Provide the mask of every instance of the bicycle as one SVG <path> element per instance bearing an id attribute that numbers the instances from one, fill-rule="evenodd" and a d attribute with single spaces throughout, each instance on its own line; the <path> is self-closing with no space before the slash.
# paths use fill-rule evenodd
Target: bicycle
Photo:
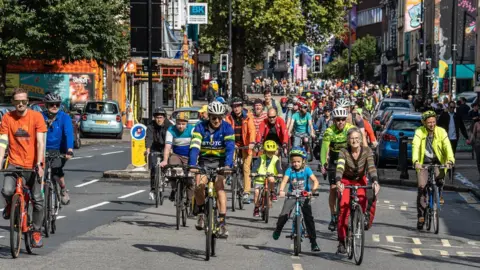
<path id="1" fill-rule="evenodd" d="M 22 173 L 36 173 L 35 170 L 17 167 L 12 169 L 5 169 L 0 172 L 5 173 L 13 173 L 16 177 L 16 187 L 14 195 L 12 196 L 10 216 L 10 244 L 11 254 L 13 258 L 17 258 L 19 256 L 21 245 L 22 234 L 24 234 L 25 247 L 28 253 L 32 255 L 32 241 L 31 237 L 32 225 L 32 217 L 33 205 L 32 196 L 29 188 L 24 183 Z"/>
<path id="2" fill-rule="evenodd" d="M 199 171 L 195 174 L 202 174 L 207 176 L 208 181 L 205 190 L 205 216 L 207 221 L 205 225 L 206 243 L 206 261 L 209 261 L 210 256 L 215 256 L 215 247 L 218 229 L 217 222 L 218 213 L 217 202 L 217 194 L 215 189 L 215 185 L 216 177 L 218 173 L 230 173 L 234 171 L 229 168 L 210 168 L 208 167 L 204 168 L 197 166 L 189 166 L 189 169 L 194 169 Z"/>
<path id="3" fill-rule="evenodd" d="M 159 152 L 159 153 L 156 157 L 156 164 L 154 169 L 155 171 L 154 186 L 154 190 L 155 206 L 157 209 L 159 205 L 163 205 L 164 200 L 164 196 L 163 195 L 165 187 L 165 183 L 161 167 L 160 166 L 160 162 L 161 164 L 163 154 Z"/>
<path id="4" fill-rule="evenodd" d="M 270 184 L 267 178 L 271 177 L 275 177 L 277 179 L 281 178 L 281 176 L 276 176 L 270 173 L 266 173 L 268 174 L 251 174 L 252 179 L 253 178 L 260 177 L 264 177 L 265 178 L 264 182 L 264 186 L 260 188 L 259 195 L 259 201 L 257 205 L 260 205 L 260 211 L 262 220 L 266 223 L 268 223 L 269 219 L 269 211 L 272 206 L 271 203 L 271 193 L 269 184 Z M 274 181 L 277 182 L 279 181 Z"/>
<path id="5" fill-rule="evenodd" d="M 365 237 L 364 225 L 365 221 L 365 217 L 361 207 L 359 203 L 359 199 L 357 195 L 358 189 L 365 189 L 367 190 L 373 188 L 370 186 L 349 185 L 344 187 L 346 189 L 350 189 L 350 213 L 347 225 L 347 234 L 345 243 L 347 252 L 348 260 L 354 258 L 356 265 L 360 265 L 362 262 L 364 253 Z M 340 198 L 343 195 L 339 194 Z"/>
<path id="6" fill-rule="evenodd" d="M 288 200 L 291 196 L 295 198 L 295 203 L 294 214 L 292 218 L 293 222 L 292 223 L 292 230 L 291 234 L 286 236 L 286 238 L 291 238 L 294 242 L 294 255 L 297 256 L 301 253 L 301 243 L 303 238 L 308 238 L 308 236 L 305 232 L 306 227 L 304 223 L 303 215 L 301 209 L 301 203 L 303 203 L 305 199 L 310 198 L 309 192 L 302 190 L 297 189 L 286 194 Z M 319 196 L 319 193 L 312 193 L 311 196 Z"/>
<path id="7" fill-rule="evenodd" d="M 439 234 L 439 213 L 441 209 L 439 189 L 435 182 L 435 168 L 442 169 L 447 169 L 447 166 L 443 165 L 429 164 L 425 164 L 427 165 L 422 165 L 422 169 L 428 169 L 428 179 L 425 188 L 427 202 L 427 206 L 424 212 L 425 223 L 427 231 L 430 231 L 433 223 L 433 229 L 435 234 Z"/>
<path id="8" fill-rule="evenodd" d="M 45 154 L 46 166 L 45 184 L 43 188 L 45 201 L 44 212 L 44 220 L 43 225 L 45 229 L 45 236 L 49 238 L 50 232 L 54 234 L 56 230 L 56 219 L 58 214 L 62 207 L 59 199 L 60 197 L 60 192 L 58 187 L 58 183 L 52 179 L 52 172 L 51 168 L 52 162 L 59 158 L 65 158 L 65 155 L 58 152 L 48 153 Z"/>
<path id="9" fill-rule="evenodd" d="M 235 161 L 232 175 L 228 177 L 231 179 L 232 206 L 233 213 L 236 210 L 235 205 L 238 199 L 238 206 L 241 211 L 244 207 L 243 196 L 244 196 L 243 177 L 240 176 L 243 175 L 243 158 L 241 154 L 240 150 L 244 150 L 249 149 L 248 145 L 243 147 L 236 147 L 235 150 L 236 151 L 235 156 Z"/>
<path id="10" fill-rule="evenodd" d="M 172 180 L 176 181 L 175 205 L 176 207 L 176 228 L 178 231 L 181 223 L 183 227 L 186 227 L 187 218 L 191 211 L 191 209 L 188 198 L 187 194 L 188 180 L 189 182 L 188 166 L 178 165 L 165 165 L 163 169 L 165 177 L 172 181 Z"/>

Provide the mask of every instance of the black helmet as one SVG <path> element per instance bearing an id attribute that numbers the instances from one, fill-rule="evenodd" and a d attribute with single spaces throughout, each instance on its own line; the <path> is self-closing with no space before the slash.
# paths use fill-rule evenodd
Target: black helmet
<path id="1" fill-rule="evenodd" d="M 46 103 L 57 103 L 62 102 L 62 99 L 60 95 L 53 93 L 47 93 L 44 98 L 43 101 Z"/>
<path id="2" fill-rule="evenodd" d="M 167 112 L 162 107 L 159 107 L 155 108 L 153 112 L 153 116 L 162 115 L 166 116 L 165 117 L 167 116 Z"/>
<path id="3" fill-rule="evenodd" d="M 243 105 L 243 100 L 238 97 L 233 97 L 231 101 L 231 106 L 236 105 Z"/>

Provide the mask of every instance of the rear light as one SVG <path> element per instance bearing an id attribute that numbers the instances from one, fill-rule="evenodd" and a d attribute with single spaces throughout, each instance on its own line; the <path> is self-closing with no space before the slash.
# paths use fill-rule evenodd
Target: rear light
<path id="1" fill-rule="evenodd" d="M 121 122 L 121 116 L 119 115 L 116 116 L 116 121 L 119 122 Z"/>
<path id="2" fill-rule="evenodd" d="M 85 121 L 87 120 L 87 115 L 85 114 L 82 115 L 82 120 Z"/>
<path id="3" fill-rule="evenodd" d="M 383 140 L 389 142 L 397 142 L 397 138 L 393 135 L 389 134 L 384 134 L 383 136 Z"/>

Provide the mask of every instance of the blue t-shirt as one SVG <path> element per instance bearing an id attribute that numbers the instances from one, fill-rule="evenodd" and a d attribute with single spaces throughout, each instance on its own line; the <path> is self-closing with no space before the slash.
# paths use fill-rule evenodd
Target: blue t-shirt
<path id="1" fill-rule="evenodd" d="M 308 121 L 311 120 L 312 120 L 311 114 L 308 112 L 302 117 L 299 112 L 295 112 L 297 113 L 293 114 L 292 118 L 294 125 L 294 129 L 296 133 L 307 133 L 308 129 Z"/>
<path id="2" fill-rule="evenodd" d="M 192 135 L 194 128 L 189 123 L 183 133 L 180 133 L 174 125 L 169 127 L 166 134 L 165 143 L 167 144 L 171 144 L 173 153 L 182 156 L 188 157 L 189 153 Z"/>
<path id="3" fill-rule="evenodd" d="M 310 192 L 311 190 L 310 178 L 313 173 L 313 172 L 309 166 L 306 166 L 305 168 L 298 171 L 294 170 L 291 166 L 286 171 L 284 175 L 289 177 L 289 184 L 288 191 L 290 192 L 297 188 L 301 190 L 304 190 Z"/>

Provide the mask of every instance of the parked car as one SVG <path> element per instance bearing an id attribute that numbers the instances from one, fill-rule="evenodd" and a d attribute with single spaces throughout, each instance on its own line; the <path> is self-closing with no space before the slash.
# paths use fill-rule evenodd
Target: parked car
<path id="1" fill-rule="evenodd" d="M 202 108 L 200 107 L 181 107 L 183 108 L 179 108 L 172 113 L 170 117 L 170 120 L 174 125 L 176 121 L 175 120 L 176 117 L 179 112 L 186 112 L 189 118 L 189 119 L 188 123 L 194 126 L 198 123 L 200 119 L 200 115 L 199 110 Z"/>
<path id="2" fill-rule="evenodd" d="M 5 103 L 1 103 L 0 106 L 0 124 L 3 117 L 7 112 L 15 110 L 15 106 L 14 106 L 11 104 Z"/>
<path id="3" fill-rule="evenodd" d="M 422 125 L 421 120 L 421 113 L 397 112 L 399 113 L 393 113 L 390 118 L 379 138 L 379 144 L 377 148 L 377 168 L 385 167 L 387 163 L 392 163 L 397 164 L 399 155 L 400 137 L 404 136 L 408 137 L 408 142 L 407 151 L 408 161 L 411 162 L 412 152 L 412 147 L 411 143 L 416 129 Z"/>
<path id="4" fill-rule="evenodd" d="M 114 135 L 117 139 L 121 139 L 123 134 L 123 129 L 122 116 L 126 113 L 120 112 L 120 108 L 117 101 L 107 100 L 109 101 L 88 101 L 85 106 L 80 122 L 80 137 L 85 137 L 91 135 Z"/>
<path id="5" fill-rule="evenodd" d="M 374 128 L 378 129 L 382 129 L 388 121 L 390 116 L 394 113 L 397 112 L 412 112 L 414 111 L 410 109 L 412 108 L 398 107 L 388 107 L 388 108 L 384 110 L 381 114 L 382 115 L 377 115 L 373 122 L 375 122 L 373 124 Z"/>
<path id="6" fill-rule="evenodd" d="M 376 109 L 374 115 L 374 120 L 378 116 L 383 114 L 383 111 L 390 107 L 400 107 L 408 109 L 413 112 L 415 110 L 413 104 L 409 101 L 404 99 L 396 98 L 387 98 L 383 100 L 376 106 Z"/>
<path id="7" fill-rule="evenodd" d="M 477 93 L 475 92 L 463 92 L 457 95 L 457 100 L 461 98 L 462 97 L 463 97 L 468 101 L 466 102 L 471 108 L 472 106 L 472 104 L 477 103 Z"/>

